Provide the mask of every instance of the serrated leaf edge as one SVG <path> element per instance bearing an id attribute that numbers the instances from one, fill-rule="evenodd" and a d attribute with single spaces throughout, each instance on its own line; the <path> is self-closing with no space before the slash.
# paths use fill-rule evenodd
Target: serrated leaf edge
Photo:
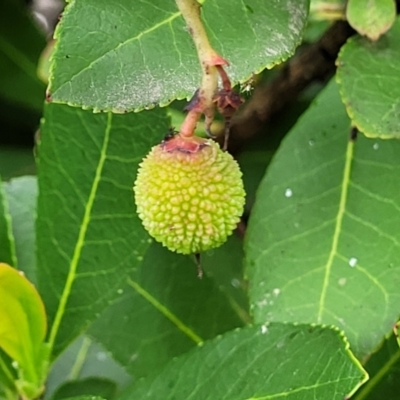
<path id="1" fill-rule="evenodd" d="M 376 34 L 376 31 L 371 32 L 370 30 L 364 28 L 362 24 L 360 25 L 356 22 L 352 20 L 353 14 L 349 15 L 349 8 L 354 2 L 353 0 L 349 0 L 346 9 L 346 17 L 348 22 L 351 27 L 361 35 L 367 37 L 372 41 L 376 41 L 390 29 L 394 22 L 396 18 L 396 5 L 395 0 L 392 0 L 393 12 L 391 16 L 392 20 L 387 24 L 383 30 L 381 28 Z M 372 21 L 367 21 L 370 22 Z"/>
<path id="2" fill-rule="evenodd" d="M 398 361 L 400 360 L 400 349 L 397 349 L 396 353 L 389 358 L 382 368 L 380 368 L 377 374 L 372 377 L 360 391 L 354 399 L 355 400 L 362 400 L 369 397 L 368 396 L 373 389 L 389 371 L 392 366 Z"/>
<path id="3" fill-rule="evenodd" d="M 51 102 L 57 104 L 65 104 L 72 107 L 77 107 L 86 110 L 91 110 L 95 113 L 110 112 L 117 114 L 122 114 L 130 112 L 139 112 L 145 110 L 151 110 L 157 106 L 166 107 L 176 100 L 188 100 L 192 97 L 193 93 L 187 93 L 183 91 L 182 93 L 177 93 L 172 99 L 164 100 L 160 99 L 157 104 L 149 104 L 131 108 L 123 109 L 124 110 L 105 107 L 102 108 L 79 104 L 70 101 L 54 100 L 48 100 Z M 233 85 L 243 84 L 256 75 L 266 69 L 270 69 L 286 61 L 294 54 L 297 47 L 301 44 L 303 35 L 307 25 L 305 22 L 302 28 L 299 32 L 298 40 L 294 42 L 292 47 L 280 58 L 273 62 L 267 64 L 263 64 L 255 68 L 253 72 L 241 79 L 232 81 Z M 51 95 L 51 87 L 56 63 L 54 57 L 58 49 L 58 40 L 57 40 L 50 58 L 49 83 L 47 91 Z M 59 39 L 59 35 L 63 28 L 63 17 L 60 22 L 56 27 L 54 34 L 54 39 Z M 65 16 L 75 4 L 77 0 L 68 0 L 63 13 Z M 156 28 L 164 23 L 181 16 L 179 11 L 170 16 L 167 20 L 157 24 Z M 306 11 L 306 20 L 309 13 L 309 7 L 310 1 L 306 0 L 308 4 Z M 197 0 L 202 6 L 207 0 Z M 140 34 L 146 33 L 154 29 L 153 27 Z M 120 46 L 126 43 L 126 41 L 118 45 Z"/>
<path id="4" fill-rule="evenodd" d="M 53 323 L 51 327 L 49 338 L 49 343 L 50 351 L 53 350 L 56 339 L 66 308 L 75 278 L 82 250 L 84 246 L 85 238 L 90 221 L 91 213 L 94 203 L 97 191 L 101 178 L 102 171 L 106 160 L 106 153 L 108 146 L 112 124 L 113 113 L 108 113 L 103 142 L 100 151 L 100 155 L 94 178 L 85 208 L 77 239 L 73 253 L 64 287 L 62 292 Z"/>
<path id="5" fill-rule="evenodd" d="M 381 139 L 385 140 L 392 139 L 399 139 L 400 133 L 399 131 L 399 136 L 392 135 L 378 134 L 371 131 L 365 128 L 363 123 L 358 120 L 352 107 L 350 99 L 346 96 L 342 81 L 340 76 L 341 74 L 341 57 L 344 51 L 346 51 L 346 45 L 354 41 L 357 36 L 349 38 L 347 42 L 342 46 L 339 52 L 338 56 L 336 60 L 337 72 L 335 75 L 335 81 L 338 83 L 340 96 L 344 105 L 345 105 L 346 111 L 352 123 L 352 126 L 356 127 L 359 132 L 363 134 L 368 138 L 375 139 Z"/>
<path id="6" fill-rule="evenodd" d="M 347 396 L 344 400 L 350 399 L 350 398 L 363 384 L 369 380 L 368 372 L 364 369 L 361 363 L 354 355 L 350 348 L 350 344 L 345 334 L 345 332 L 334 325 L 311 323 L 283 322 L 269 322 L 262 324 L 251 324 L 244 327 L 239 327 L 225 333 L 217 336 L 209 340 L 199 343 L 196 347 L 181 355 L 173 358 L 160 370 L 162 371 L 172 364 L 179 361 L 180 358 L 185 356 L 189 353 L 196 351 L 196 348 L 201 348 L 206 344 L 219 342 L 227 335 L 229 335 L 235 332 L 239 332 L 245 329 L 258 328 L 262 334 L 264 329 L 271 325 L 282 325 L 296 327 L 308 327 L 328 329 L 338 333 L 339 338 L 344 345 L 344 350 L 348 357 L 362 374 L 362 378 L 359 382 Z M 271 400 L 282 396 L 288 394 L 288 393 L 281 393 L 260 397 L 252 397 L 243 400 Z M 148 377 L 150 376 L 138 378 L 137 382 L 142 382 L 150 378 Z M 294 393 L 296 391 L 291 391 L 290 393 Z M 314 386 L 306 387 L 307 388 L 311 388 Z M 304 386 L 301 390 L 305 389 Z"/>

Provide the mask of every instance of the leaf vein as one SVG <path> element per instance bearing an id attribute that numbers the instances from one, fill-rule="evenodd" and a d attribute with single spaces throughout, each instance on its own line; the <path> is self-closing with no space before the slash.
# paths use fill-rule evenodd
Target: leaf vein
<path id="1" fill-rule="evenodd" d="M 74 250 L 67 277 L 65 284 L 51 329 L 49 339 L 49 347 L 52 349 L 61 324 L 62 319 L 65 313 L 67 304 L 76 275 L 81 253 L 84 246 L 86 233 L 90 222 L 92 209 L 94 204 L 97 191 L 101 178 L 102 171 L 106 160 L 106 151 L 107 151 L 112 123 L 112 113 L 108 113 L 107 123 L 105 129 L 104 137 L 99 159 L 94 178 L 88 198 L 85 208 L 84 213 L 80 227 L 77 241 Z"/>
<path id="2" fill-rule="evenodd" d="M 347 216 L 354 221 L 355 221 L 368 228 L 369 228 L 375 232 L 380 236 L 385 238 L 389 240 L 398 247 L 400 247 L 400 242 L 394 237 L 393 236 L 386 233 L 379 229 L 378 227 L 371 223 L 355 215 L 348 211 L 346 211 L 346 216 Z"/>
<path id="3" fill-rule="evenodd" d="M 145 299 L 176 326 L 179 330 L 191 339 L 197 344 L 203 343 L 203 339 L 197 335 L 194 331 L 185 324 L 175 315 L 166 307 L 162 304 L 140 285 L 135 281 L 129 278 L 128 284 L 140 295 Z"/>
<path id="4" fill-rule="evenodd" d="M 337 215 L 335 219 L 336 221 L 335 228 L 332 240 L 332 244 L 325 269 L 325 274 L 323 282 L 319 304 L 317 320 L 319 324 L 322 320 L 322 316 L 325 306 L 325 302 L 334 258 L 337 253 L 340 235 L 342 230 L 342 223 L 345 212 L 351 169 L 354 147 L 354 142 L 349 141 L 347 147 L 341 188 L 341 195 Z"/>
<path id="5" fill-rule="evenodd" d="M 76 78 L 86 71 L 91 69 L 95 64 L 99 62 L 105 57 L 112 52 L 116 52 L 121 48 L 130 43 L 136 41 L 138 41 L 139 44 L 142 37 L 156 30 L 162 26 L 171 23 L 174 19 L 178 18 L 181 14 L 180 12 L 176 12 L 169 17 L 152 26 L 152 27 L 141 32 L 137 35 L 133 37 L 127 39 L 111 49 L 108 50 L 100 56 L 90 62 L 87 66 L 83 68 L 75 74 L 70 77 L 69 81 L 59 87 L 58 90 L 60 90 L 65 84 L 69 84 Z"/>

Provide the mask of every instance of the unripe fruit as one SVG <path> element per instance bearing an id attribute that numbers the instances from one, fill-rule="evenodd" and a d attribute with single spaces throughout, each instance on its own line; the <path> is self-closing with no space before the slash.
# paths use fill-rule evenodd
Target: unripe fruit
<path id="1" fill-rule="evenodd" d="M 224 243 L 235 228 L 243 211 L 245 196 L 240 170 L 237 163 L 230 154 L 222 151 L 216 142 L 195 137 L 191 138 L 183 138 L 178 135 L 155 146 L 141 163 L 134 189 L 138 214 L 149 234 L 169 249 L 184 254 L 197 253 L 219 246 Z"/>

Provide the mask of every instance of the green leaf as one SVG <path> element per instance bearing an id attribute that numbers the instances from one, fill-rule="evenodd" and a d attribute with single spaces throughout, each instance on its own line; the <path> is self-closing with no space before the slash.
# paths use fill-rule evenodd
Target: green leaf
<path id="1" fill-rule="evenodd" d="M 364 385 L 355 393 L 354 400 L 366 400 L 397 399 L 400 391 L 400 350 L 394 335 L 391 335 L 385 339 L 378 351 L 371 356 L 365 365 L 365 369 L 367 370 L 370 377 L 369 381 Z"/>
<path id="2" fill-rule="evenodd" d="M 69 399 L 72 400 L 107 400 L 103 398 L 104 397 L 89 395 L 90 396 L 84 395 L 83 396 L 71 397 L 67 398 Z"/>
<path id="3" fill-rule="evenodd" d="M 346 9 L 346 16 L 349 23 L 359 34 L 366 36 L 372 40 L 375 41 L 383 34 L 390 29 L 396 18 L 396 5 L 395 0 L 370 0 L 367 2 L 364 0 L 349 0 Z"/>
<path id="4" fill-rule="evenodd" d="M 36 249 L 35 242 L 35 224 L 36 214 L 37 192 L 37 181 L 36 177 L 30 176 L 15 178 L 4 184 L 6 196 L 9 206 L 9 210 L 11 217 L 12 234 L 15 239 L 16 254 L 18 262 L 18 269 L 22 270 L 32 284 L 36 284 L 36 270 L 35 253 Z"/>
<path id="5" fill-rule="evenodd" d="M 0 327 L 0 346 L 8 356 L 17 362 L 21 380 L 20 388 L 32 390 L 36 395 L 40 394 L 41 390 L 44 368 L 44 348 L 43 343 L 46 332 L 46 316 L 44 306 L 38 293 L 34 287 L 20 272 L 6 264 L 0 263 L 0 297 L 2 300 L 2 307 L 0 307 L 0 319 L 2 323 Z"/>
<path id="6" fill-rule="evenodd" d="M 348 346 L 339 332 L 327 328 L 302 325 L 298 326 L 275 323 L 268 326 L 250 327 L 230 332 L 209 342 L 172 361 L 157 375 L 136 383 L 118 400 L 139 399 L 164 399 L 185 400 L 194 399 L 245 400 L 289 398 L 294 399 L 324 399 L 341 400 L 366 380 L 366 374 L 347 348 Z"/>
<path id="7" fill-rule="evenodd" d="M 394 331 L 395 337 L 396 335 L 397 342 L 400 348 L 400 339 L 399 335 L 400 321 L 398 321 L 395 325 L 393 329 Z"/>
<path id="8" fill-rule="evenodd" d="M 52 397 L 52 400 L 58 400 L 71 398 L 76 396 L 89 395 L 96 395 L 109 400 L 115 397 L 116 391 L 116 384 L 112 381 L 107 379 L 96 377 L 92 377 L 84 379 L 75 381 L 71 381 L 64 384 L 56 391 Z"/>
<path id="9" fill-rule="evenodd" d="M 0 347 L 0 398 L 1 400 L 5 399 L 10 400 L 18 400 L 18 392 L 15 383 L 16 379 L 17 381 L 16 371 L 12 364 L 12 360 Z"/>
<path id="10" fill-rule="evenodd" d="M 11 219 L 9 211 L 9 205 L 6 197 L 4 191 L 4 183 L 1 182 L 1 176 L 0 179 L 0 263 L 3 262 L 12 265 L 16 266 L 17 262 L 15 244 L 12 232 L 11 225 Z"/>
<path id="11" fill-rule="evenodd" d="M 371 42 L 365 38 L 358 36 L 352 38 L 342 47 L 338 59 L 338 71 L 337 76 L 343 101 L 354 126 L 355 126 L 368 137 L 375 138 L 400 138 L 399 120 L 400 116 L 400 82 L 399 75 L 400 53 L 400 17 L 398 17 L 391 30 L 376 42 Z"/>
<path id="12" fill-rule="evenodd" d="M 252 149 L 249 151 L 243 150 L 238 156 L 238 162 L 243 173 L 243 178 L 246 195 L 245 213 L 250 213 L 256 198 L 256 192 L 261 180 L 265 173 L 266 168 L 272 157 L 273 153 L 270 149 L 266 150 L 265 148 L 261 150 L 257 149 Z"/>
<path id="13" fill-rule="evenodd" d="M 119 391 L 132 382 L 132 378 L 117 362 L 113 360 L 108 352 L 103 347 L 96 343 L 86 336 L 80 336 L 58 357 L 53 364 L 46 383 L 46 397 L 51 398 L 57 389 L 67 382 L 77 380 L 81 381 L 91 377 L 103 378 L 106 380 L 110 380 L 116 383 Z"/>
<path id="14" fill-rule="evenodd" d="M 285 138 L 259 188 L 256 202 L 248 225 L 246 245 L 247 270 L 250 283 L 250 300 L 256 322 L 277 321 L 312 322 L 334 324 L 344 330 L 356 355 L 362 357 L 370 355 L 397 320 L 399 311 L 400 231 L 400 191 L 400 142 L 368 139 L 360 134 L 355 142 L 349 141 L 350 123 L 339 95 L 337 85 L 332 81 Z"/>
<path id="15" fill-rule="evenodd" d="M 150 245 L 136 213 L 132 189 L 139 163 L 151 146 L 160 140 L 168 129 L 168 120 L 162 110 L 154 110 L 138 114 L 114 115 L 110 113 L 98 114 L 64 106 L 48 104 L 45 109 L 39 153 L 39 187 L 37 233 L 37 276 L 40 290 L 45 302 L 51 328 L 49 340 L 55 356 L 86 328 L 113 299 L 120 296 L 119 289 L 125 286 L 128 274 L 139 264 L 140 258 Z"/>
<path id="16" fill-rule="evenodd" d="M 2 0 L 0 3 L 0 98 L 4 98 L 9 102 L 40 111 L 42 108 L 45 90 L 45 86 L 38 78 L 36 74 L 36 64 L 41 52 L 45 45 L 45 39 L 36 28 L 28 16 L 26 8 L 23 8 L 23 2 L 18 0 Z"/>
<path id="17" fill-rule="evenodd" d="M 200 84 L 200 67 L 193 44 L 182 17 L 173 1 L 158 0 L 154 1 L 137 0 L 134 4 L 129 0 L 73 0 L 68 6 L 56 32 L 57 42 L 50 79 L 49 91 L 53 101 L 101 110 L 123 111 L 150 107 L 158 103 L 165 105 L 175 99 L 191 96 Z M 252 0 L 245 3 L 226 0 L 203 0 L 202 15 L 211 43 L 220 54 L 230 62 L 229 75 L 234 82 L 243 82 L 253 74 L 279 63 L 291 56 L 300 42 L 308 12 L 309 0 L 270 0 L 267 7 L 264 0 Z"/>
<path id="18" fill-rule="evenodd" d="M 212 279 L 214 283 L 225 296 L 228 300 L 232 307 L 243 322 L 247 323 L 251 323 L 252 319 L 249 313 L 248 286 L 247 282 L 244 278 L 244 270 L 243 272 L 244 263 L 243 240 L 239 236 L 239 232 L 237 229 L 224 245 L 216 249 L 211 250 L 201 254 L 200 262 L 208 277 Z"/>
<path id="19" fill-rule="evenodd" d="M 196 266 L 192 257 L 174 254 L 155 242 L 149 249 L 139 270 L 129 280 L 123 296 L 112 306 L 104 312 L 102 316 L 89 330 L 89 334 L 110 351 L 115 359 L 137 378 L 147 375 L 174 357 L 185 352 L 200 342 L 242 325 L 243 321 L 238 317 L 246 313 L 229 292 L 222 292 L 215 280 L 206 276 L 201 280 L 197 278 Z M 229 276 L 230 259 L 226 258 L 214 267 L 225 269 L 224 276 Z M 209 256 L 206 267 L 211 268 L 212 260 L 216 257 Z M 240 256 L 235 262 L 240 265 L 242 259 Z M 223 251 L 222 247 L 213 254 Z M 230 287 L 233 278 L 229 278 Z M 233 288 L 236 292 L 239 288 Z M 238 314 L 234 311 L 239 309 Z"/>

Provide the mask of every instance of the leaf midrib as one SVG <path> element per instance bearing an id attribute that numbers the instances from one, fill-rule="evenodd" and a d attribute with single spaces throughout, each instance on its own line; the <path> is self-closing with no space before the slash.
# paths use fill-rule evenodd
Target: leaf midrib
<path id="1" fill-rule="evenodd" d="M 350 183 L 351 166 L 353 158 L 354 146 L 354 141 L 349 139 L 347 146 L 345 158 L 345 162 L 341 187 L 340 201 L 339 203 L 338 212 L 335 219 L 336 220 L 331 249 L 328 258 L 325 269 L 325 273 L 319 303 L 317 319 L 317 323 L 321 323 L 323 313 L 325 309 L 325 303 L 330 277 L 332 267 L 334 259 L 337 254 L 337 252 L 340 236 L 342 229 L 342 224 L 345 211 L 348 194 L 349 183 Z"/>
<path id="2" fill-rule="evenodd" d="M 76 244 L 74 250 L 65 284 L 50 332 L 49 341 L 50 353 L 54 346 L 55 342 L 68 301 L 76 275 L 77 269 L 84 244 L 87 231 L 91 218 L 91 214 L 105 161 L 109 141 L 112 122 L 112 113 L 108 112 L 103 143 L 100 152 L 100 156 L 92 185 L 85 208 Z"/>

